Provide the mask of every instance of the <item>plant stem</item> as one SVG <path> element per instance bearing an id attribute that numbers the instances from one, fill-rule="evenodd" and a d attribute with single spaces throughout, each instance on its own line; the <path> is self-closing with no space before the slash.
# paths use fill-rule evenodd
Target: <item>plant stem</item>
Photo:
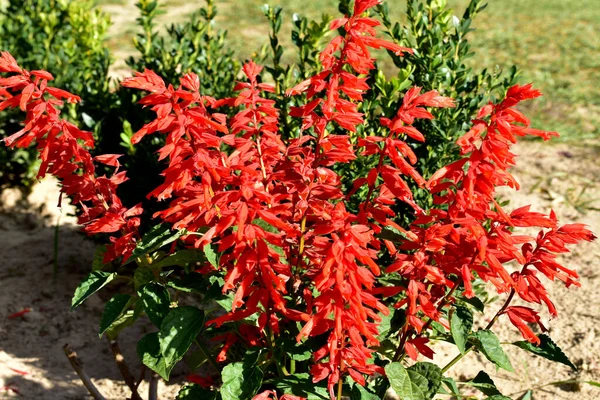
<path id="1" fill-rule="evenodd" d="M 156 373 L 152 373 L 149 384 L 148 400 L 157 400 L 158 398 L 158 376 Z"/>
<path id="2" fill-rule="evenodd" d="M 83 368 L 83 364 L 74 351 L 67 344 L 63 346 L 63 350 L 69 361 L 72 367 L 75 371 L 90 394 L 95 400 L 107 400 L 99 391 L 93 383 Z"/>
<path id="3" fill-rule="evenodd" d="M 279 361 L 275 355 L 275 350 L 273 344 L 272 337 L 272 332 L 269 326 L 267 325 L 266 333 L 266 337 L 267 343 L 272 353 L 273 357 L 277 370 L 279 376 L 282 377 L 290 375 L 286 368 L 285 365 L 281 365 Z"/>
<path id="4" fill-rule="evenodd" d="M 342 396 L 343 381 L 340 376 L 340 379 L 338 381 L 337 396 L 337 400 L 341 400 Z"/>
<path id="5" fill-rule="evenodd" d="M 136 384 L 135 380 L 128 367 L 123 356 L 119 345 L 117 340 L 109 340 L 111 350 L 118 368 L 126 384 L 130 389 L 132 393 L 132 400 L 142 400 L 142 399 L 137 391 Z"/>

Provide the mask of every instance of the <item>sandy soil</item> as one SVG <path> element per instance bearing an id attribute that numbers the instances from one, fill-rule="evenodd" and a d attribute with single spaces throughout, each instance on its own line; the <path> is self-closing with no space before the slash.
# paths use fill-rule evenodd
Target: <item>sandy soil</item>
<path id="1" fill-rule="evenodd" d="M 89 397 L 61 351 L 66 342 L 78 353 L 93 381 L 108 399 L 124 399 L 129 393 L 119 376 L 106 341 L 98 339 L 97 330 L 103 301 L 95 296 L 74 312 L 67 312 L 72 294 L 80 279 L 89 271 L 94 245 L 78 233 L 67 205 L 62 211 L 59 248 L 59 266 L 57 279 L 53 280 L 53 250 L 54 226 L 60 213 L 56 207 L 57 191 L 55 181 L 45 181 L 35 186 L 31 194 L 24 196 L 13 190 L 6 190 L 0 196 L 0 397 L 48 400 L 85 399 Z M 472 378 L 481 369 L 486 370 L 504 393 L 519 398 L 520 391 L 554 381 L 569 379 L 600 380 L 600 297 L 597 291 L 600 275 L 596 266 L 600 258 L 600 242 L 578 247 L 565 261 L 568 265 L 577 269 L 581 275 L 582 288 L 566 290 L 558 285 L 551 288 L 560 316 L 548 324 L 551 336 L 580 369 L 576 373 L 563 366 L 527 354 L 519 349 L 506 346 L 518 373 L 512 374 L 497 370 L 479 355 L 471 354 L 451 371 L 454 376 L 463 379 Z M 600 204 L 586 202 L 591 199 L 599 199 L 600 189 L 600 163 L 596 162 L 600 151 L 600 143 L 588 143 L 584 146 L 572 147 L 526 142 L 517 146 L 516 152 L 523 155 L 515 172 L 522 185 L 522 192 L 507 195 L 515 207 L 531 203 L 539 210 L 555 209 L 562 221 L 578 221 L 588 223 L 595 232 L 600 232 Z M 596 400 L 600 398 L 600 390 L 589 385 L 549 386 L 534 392 L 535 400 L 564 399 Z M 140 324 L 124 332 L 121 348 L 131 348 L 147 327 Z M 160 385 L 160 399 L 173 398 L 182 379 L 183 371 L 178 371 L 171 386 Z M 497 329 L 502 340 L 507 342 L 520 339 L 517 331 L 502 320 Z M 437 354 L 436 362 L 443 364 L 455 355 L 454 351 L 441 345 L 435 347 Z M 136 374 L 140 370 L 136 354 L 129 352 L 124 356 Z M 20 318 L 8 319 L 8 315 L 27 308 L 33 310 Z M 139 393 L 146 394 L 148 385 L 144 382 Z M 491 314 L 499 307 L 497 303 L 489 307 Z"/>
<path id="2" fill-rule="evenodd" d="M 95 245 L 78 232 L 74 217 L 69 215 L 74 209 L 65 203 L 62 212 L 56 208 L 58 191 L 56 181 L 49 179 L 35 186 L 31 194 L 24 196 L 17 190 L 5 190 L 0 196 L 0 398 L 13 398 L 51 400 L 67 400 L 86 399 L 90 397 L 66 359 L 62 348 L 66 343 L 77 352 L 92 380 L 107 399 L 124 399 L 131 394 L 121 379 L 106 339 L 99 340 L 97 333 L 100 316 L 103 310 L 103 301 L 95 295 L 75 311 L 69 313 L 70 299 L 78 283 L 89 271 Z M 131 349 L 123 355 L 135 375 L 139 375 L 140 365 L 135 350 L 135 344 L 149 326 L 142 324 L 126 330 L 120 339 L 122 350 Z M 159 384 L 159 399 L 170 399 L 176 397 L 182 373 L 176 371 L 171 387 Z M 60 215 L 60 227 L 57 277 L 53 279 L 54 241 L 54 227 Z M 11 319 L 7 316 L 25 309 L 32 309 L 22 317 Z M 140 390 L 141 395 L 147 393 L 147 382 L 142 382 Z"/>

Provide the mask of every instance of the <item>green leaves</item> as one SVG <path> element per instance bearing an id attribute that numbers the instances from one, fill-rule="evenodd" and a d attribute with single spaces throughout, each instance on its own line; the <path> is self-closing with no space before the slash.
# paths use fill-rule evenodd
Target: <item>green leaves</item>
<path id="1" fill-rule="evenodd" d="M 137 350 L 138 356 L 144 365 L 151 369 L 160 375 L 163 379 L 168 380 L 171 372 L 175 364 L 168 364 L 161 352 L 160 345 L 159 334 L 158 332 L 154 332 L 143 337 L 137 344 Z"/>
<path id="2" fill-rule="evenodd" d="M 127 308 L 131 298 L 131 296 L 126 294 L 117 294 L 106 303 L 101 319 L 99 333 L 100 338 L 121 315 Z"/>
<path id="3" fill-rule="evenodd" d="M 501 395 L 500 391 L 497 389 L 495 384 L 489 375 L 485 371 L 480 371 L 473 379 L 465 383 L 471 386 L 476 388 L 486 395 L 489 396 Z"/>
<path id="4" fill-rule="evenodd" d="M 100 271 L 96 270 L 89 274 L 78 286 L 72 299 L 71 309 L 73 310 L 84 302 L 88 298 L 110 282 L 111 281 L 116 278 L 117 274 Z"/>
<path id="5" fill-rule="evenodd" d="M 216 400 L 219 393 L 207 390 L 196 384 L 191 385 L 187 385 L 182 388 L 177 395 L 176 400 Z"/>
<path id="6" fill-rule="evenodd" d="M 401 363 L 390 363 L 385 368 L 386 375 L 392 388 L 401 399 L 406 400 L 423 400 L 425 399 L 423 391 L 416 384 L 412 382 L 407 371 Z"/>
<path id="7" fill-rule="evenodd" d="M 183 266 L 187 264 L 200 261 L 204 261 L 205 259 L 203 252 L 196 250 L 180 250 L 164 258 L 159 261 L 152 263 L 152 268 L 162 268 L 172 266 Z"/>
<path id="8" fill-rule="evenodd" d="M 473 316 L 470 310 L 466 307 L 457 305 L 451 315 L 450 322 L 451 334 L 454 341 L 461 353 L 465 353 L 467 341 L 468 337 L 473 325 Z"/>
<path id="9" fill-rule="evenodd" d="M 188 306 L 172 309 L 163 321 L 161 327 L 159 334 L 160 350 L 165 359 L 167 365 L 172 366 L 182 359 L 203 327 L 204 321 L 204 312 L 194 307 Z"/>
<path id="10" fill-rule="evenodd" d="M 476 347 L 491 361 L 499 367 L 511 372 L 514 372 L 514 370 L 497 337 L 494 333 L 488 330 L 479 330 L 474 335 L 477 340 Z"/>
<path id="11" fill-rule="evenodd" d="M 155 332 L 147 335 L 138 342 L 137 349 L 138 355 L 143 364 L 159 374 L 163 379 L 168 380 L 171 371 L 178 361 L 180 361 L 190 348 L 196 337 L 203 328 L 204 320 L 204 312 L 194 307 L 188 306 L 172 309 L 163 319 L 160 332 Z"/>
<path id="12" fill-rule="evenodd" d="M 527 341 L 519 341 L 513 343 L 515 346 L 552 361 L 558 362 L 568 366 L 575 370 L 577 369 L 559 347 L 552 340 L 548 335 L 542 334 L 537 337 L 540 339 L 539 347 Z"/>
<path id="13" fill-rule="evenodd" d="M 430 399 L 434 397 L 440 387 L 442 379 L 442 374 L 441 370 L 437 365 L 427 362 L 419 362 L 408 368 L 408 371 L 411 381 L 415 383 L 424 394 L 425 399 Z"/>
<path id="14" fill-rule="evenodd" d="M 212 248 L 210 244 L 208 244 L 204 246 L 203 250 L 205 255 L 207 259 L 211 264 L 213 266 L 218 269 L 218 259 L 219 261 L 218 253 Z"/>
<path id="15" fill-rule="evenodd" d="M 227 365 L 221 373 L 223 383 L 220 392 L 223 400 L 251 400 L 258 391 L 262 385 L 263 373 L 257 366 L 246 362 L 238 362 Z"/>
<path id="16" fill-rule="evenodd" d="M 148 233 L 146 233 L 137 245 L 130 258 L 122 265 L 126 265 L 134 261 L 138 258 L 151 253 L 166 245 L 171 243 L 178 239 L 186 233 L 185 231 L 177 231 L 173 232 L 168 225 L 159 224 L 151 229 Z"/>
<path id="17" fill-rule="evenodd" d="M 164 319 L 170 311 L 170 295 L 166 288 L 156 283 L 151 283 L 144 286 L 141 290 L 140 297 L 146 313 L 151 321 L 156 327 L 160 328 Z"/>
<path id="18" fill-rule="evenodd" d="M 330 399 L 328 391 L 325 387 L 312 383 L 311 376 L 306 373 L 297 373 L 292 376 L 287 376 L 277 379 L 275 383 L 277 390 L 282 392 L 285 394 L 291 394 L 309 399 L 310 400 L 328 400 Z"/>
<path id="19" fill-rule="evenodd" d="M 442 381 L 442 373 L 439 367 L 432 363 L 422 362 L 416 364 L 407 369 L 400 363 L 395 362 L 389 364 L 385 367 L 385 371 L 391 386 L 399 397 L 404 400 L 423 400 L 432 399 L 438 391 Z"/>

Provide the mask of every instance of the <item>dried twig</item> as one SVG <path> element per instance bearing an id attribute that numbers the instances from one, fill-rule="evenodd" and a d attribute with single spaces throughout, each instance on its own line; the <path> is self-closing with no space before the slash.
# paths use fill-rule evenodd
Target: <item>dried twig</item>
<path id="1" fill-rule="evenodd" d="M 145 378 L 147 366 L 143 365 L 143 363 L 140 369 L 140 376 L 135 386 L 136 388 L 137 389 L 143 381 Z"/>
<path id="2" fill-rule="evenodd" d="M 83 368 L 83 364 L 75 352 L 70 348 L 68 344 L 65 344 L 63 347 L 64 352 L 68 359 L 72 367 L 75 371 L 86 388 L 95 400 L 105 400 L 107 399 L 103 396 L 92 382 L 90 378 L 84 370 Z"/>
<path id="3" fill-rule="evenodd" d="M 124 380 L 126 384 L 132 392 L 132 400 L 142 400 L 142 399 L 137 391 L 137 387 L 135 379 L 131 373 L 125 361 L 118 343 L 116 340 L 109 340 L 111 350 L 113 354 L 115 361 Z"/>

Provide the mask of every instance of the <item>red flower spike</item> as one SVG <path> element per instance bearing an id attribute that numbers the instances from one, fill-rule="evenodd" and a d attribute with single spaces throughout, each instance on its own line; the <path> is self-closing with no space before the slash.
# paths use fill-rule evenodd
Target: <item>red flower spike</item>
<path id="1" fill-rule="evenodd" d="M 108 247 L 105 257 L 105 263 L 121 256 L 127 258 L 133 250 L 137 236 L 137 227 L 139 223 L 138 213 L 129 215 L 116 194 L 117 185 L 125 181 L 124 175 L 118 173 L 119 164 L 115 155 L 96 156 L 97 161 L 116 167 L 115 175 L 109 179 L 105 177 L 96 177 L 92 157 L 85 147 L 93 147 L 94 143 L 91 133 L 79 130 L 76 126 L 60 118 L 60 108 L 63 99 L 73 104 L 80 101 L 79 97 L 63 90 L 47 86 L 47 82 L 53 78 L 51 74 L 45 71 L 35 71 L 29 72 L 20 68 L 10 54 L 2 53 L 0 59 L 0 72 L 17 74 L 0 80 L 0 93 L 7 99 L 0 104 L 0 110 L 7 107 L 20 109 L 26 113 L 24 129 L 2 140 L 10 147 L 28 147 L 35 141 L 39 150 L 42 162 L 38 174 L 39 179 L 50 172 L 62 182 L 61 192 L 72 197 L 75 203 L 80 203 L 83 211 L 78 217 L 78 222 L 85 225 L 84 231 L 90 234 L 120 232 L 122 236 L 113 240 L 113 245 Z"/>

